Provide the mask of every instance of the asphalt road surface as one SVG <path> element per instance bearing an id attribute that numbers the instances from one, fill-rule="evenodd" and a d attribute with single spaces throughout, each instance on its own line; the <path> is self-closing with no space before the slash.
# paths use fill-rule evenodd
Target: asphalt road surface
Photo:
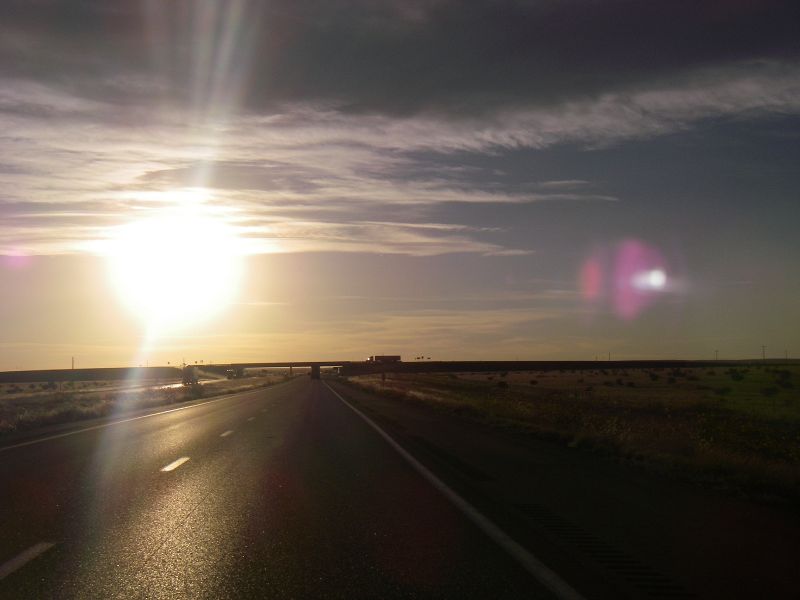
<path id="1" fill-rule="evenodd" d="M 397 451 L 322 382 L 301 377 L 281 385 L 130 420 L 122 420 L 88 430 L 78 425 L 65 435 L 0 449 L 0 598 L 230 598 L 553 597 L 547 589 L 416 470 Z"/>
<path id="2" fill-rule="evenodd" d="M 359 391 L 334 381 L 320 381 L 301 376 L 281 385 L 180 407 L 61 428 L 0 444 L 0 598 L 663 598 L 800 598 L 800 515 L 795 507 L 764 504 L 699 487 L 599 456 Z"/>

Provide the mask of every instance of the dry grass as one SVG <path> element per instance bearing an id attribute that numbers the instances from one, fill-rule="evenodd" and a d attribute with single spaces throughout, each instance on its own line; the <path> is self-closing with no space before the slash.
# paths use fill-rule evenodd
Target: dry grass
<path id="1" fill-rule="evenodd" d="M 366 389 L 410 401 L 415 401 L 476 420 L 517 428 L 569 444 L 603 450 L 671 468 L 739 488 L 800 497 L 800 368 L 755 368 L 733 370 L 723 369 L 558 371 L 513 373 L 407 374 L 388 375 L 384 383 L 379 375 L 353 377 L 351 381 Z"/>
<path id="2" fill-rule="evenodd" d="M 75 382 L 71 385 L 43 384 L 10 384 L 0 385 L 0 435 L 50 425 L 125 413 L 150 407 L 172 404 L 203 397 L 210 397 L 268 386 L 285 380 L 286 376 L 282 374 L 265 374 L 257 377 L 229 380 L 223 379 L 194 387 L 159 387 L 163 385 L 127 387 L 119 382 Z"/>

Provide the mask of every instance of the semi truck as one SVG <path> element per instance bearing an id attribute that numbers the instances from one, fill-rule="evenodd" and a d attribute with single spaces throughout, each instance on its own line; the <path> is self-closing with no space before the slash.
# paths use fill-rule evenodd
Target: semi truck
<path id="1" fill-rule="evenodd" d="M 401 362 L 401 355 L 374 355 L 369 357 L 368 357 L 366 362 L 371 363 L 390 363 Z"/>

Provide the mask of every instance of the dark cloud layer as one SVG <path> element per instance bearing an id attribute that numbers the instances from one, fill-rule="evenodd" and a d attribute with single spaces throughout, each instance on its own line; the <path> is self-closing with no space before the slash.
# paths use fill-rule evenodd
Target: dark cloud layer
<path id="1" fill-rule="evenodd" d="M 43 78 L 105 97 L 153 93 L 154 86 L 171 99 L 191 99 L 197 105 L 213 103 L 220 90 L 243 92 L 242 102 L 254 109 L 285 102 L 331 103 L 343 110 L 406 114 L 424 111 L 473 114 L 499 107 L 543 105 L 671 78 L 694 69 L 752 61 L 786 61 L 800 56 L 800 4 L 792 0 L 628 0 L 448 1 L 444 0 L 323 2 L 318 0 L 237 1 L 216 3 L 179 0 L 172 2 L 114 2 L 63 0 L 6 0 L 0 7 L 2 70 L 8 75 Z"/>

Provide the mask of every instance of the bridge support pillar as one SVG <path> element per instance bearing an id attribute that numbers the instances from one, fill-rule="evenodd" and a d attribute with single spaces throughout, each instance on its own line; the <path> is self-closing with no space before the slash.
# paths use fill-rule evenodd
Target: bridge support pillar
<path id="1" fill-rule="evenodd" d="M 291 364 L 289 367 L 289 375 L 292 376 L 293 374 L 293 367 Z"/>
<path id="2" fill-rule="evenodd" d="M 312 379 L 320 379 L 321 375 L 320 374 L 320 365 L 318 364 L 312 364 L 311 367 L 311 371 L 310 375 Z"/>

